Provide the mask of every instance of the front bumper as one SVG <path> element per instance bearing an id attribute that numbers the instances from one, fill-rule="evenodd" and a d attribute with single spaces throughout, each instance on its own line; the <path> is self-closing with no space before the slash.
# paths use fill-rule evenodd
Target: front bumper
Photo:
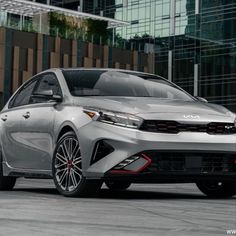
<path id="1" fill-rule="evenodd" d="M 145 151 L 141 154 L 134 155 L 139 156 L 143 155 L 149 159 L 150 161 L 147 166 L 140 171 L 134 172 L 135 171 L 120 170 L 116 170 L 116 167 L 104 174 L 104 180 L 108 179 L 113 180 L 136 182 L 162 183 L 197 182 L 203 180 L 233 181 L 236 181 L 236 153 L 229 153 L 221 152 L 223 153 L 207 152 L 171 151 L 166 151 L 154 150 L 152 151 Z M 124 168 L 129 169 L 130 164 Z"/>
<path id="2" fill-rule="evenodd" d="M 143 153 L 149 151 L 187 152 L 210 153 L 228 153 L 236 156 L 236 135 L 210 135 L 206 133 L 192 132 L 183 132 L 176 134 L 153 133 L 119 127 L 98 122 L 91 122 L 78 130 L 78 134 L 81 145 L 81 151 L 84 159 L 83 166 L 84 175 L 88 178 L 95 179 L 100 178 L 132 178 L 132 182 L 175 182 L 178 178 L 178 182 L 195 182 L 194 179 L 199 178 L 219 178 L 236 179 L 236 173 L 219 172 L 215 173 L 198 173 L 191 171 L 183 173 L 176 172 L 168 173 L 169 172 L 155 173 L 150 172 L 148 173 L 141 172 L 143 173 L 130 174 L 122 173 L 111 174 L 110 170 L 126 159 L 138 153 Z M 103 140 L 114 148 L 114 151 L 109 154 L 91 165 L 96 143 L 101 140 Z"/>

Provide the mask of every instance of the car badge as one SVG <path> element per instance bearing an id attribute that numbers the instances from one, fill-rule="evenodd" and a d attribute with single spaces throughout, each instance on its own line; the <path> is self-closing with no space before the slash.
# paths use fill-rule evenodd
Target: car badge
<path id="1" fill-rule="evenodd" d="M 225 129 L 229 130 L 234 128 L 234 126 L 230 125 L 225 125 Z"/>
<path id="2" fill-rule="evenodd" d="M 198 119 L 201 117 L 198 115 L 184 115 L 183 117 L 187 119 Z"/>

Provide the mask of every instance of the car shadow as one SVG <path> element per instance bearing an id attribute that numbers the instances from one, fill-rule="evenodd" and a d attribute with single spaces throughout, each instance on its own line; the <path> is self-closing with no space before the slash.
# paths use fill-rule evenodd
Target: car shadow
<path id="1" fill-rule="evenodd" d="M 59 195 L 59 192 L 54 188 L 32 188 L 26 187 L 28 188 L 16 188 L 11 191 L 14 192 L 24 192 L 43 194 L 55 195 Z"/>
<path id="2" fill-rule="evenodd" d="M 118 199 L 122 200 L 135 199 L 143 200 L 150 199 L 159 199 L 157 200 L 166 199 L 202 199 L 206 200 L 213 199 L 207 197 L 199 192 L 200 193 L 178 193 L 158 191 L 154 191 L 136 190 L 138 189 L 132 190 L 133 189 L 125 190 L 121 190 L 117 191 L 106 189 L 105 190 L 104 188 L 100 190 L 99 194 L 93 197 L 93 198 L 108 199 Z M 55 195 L 63 197 L 59 193 L 55 188 L 32 188 L 26 187 L 28 188 L 17 188 L 11 191 L 15 192 L 19 192 L 32 193 L 47 195 Z"/>
<path id="3" fill-rule="evenodd" d="M 157 200 L 166 199 L 206 199 L 206 197 L 200 193 L 199 194 L 183 193 L 162 192 L 158 191 L 153 191 L 135 190 L 131 190 L 133 189 L 128 190 L 112 191 L 108 189 L 101 189 L 99 197 L 105 199 L 138 199 L 142 200 L 149 199 L 159 199 Z"/>

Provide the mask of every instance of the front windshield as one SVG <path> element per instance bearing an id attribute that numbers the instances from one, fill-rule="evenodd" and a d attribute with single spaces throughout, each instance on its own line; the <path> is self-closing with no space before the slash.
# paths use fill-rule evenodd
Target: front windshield
<path id="1" fill-rule="evenodd" d="M 177 87 L 165 80 L 156 76 L 149 75 L 143 74 L 133 74 L 124 72 L 95 70 L 64 70 L 63 73 L 69 89 L 73 96 L 104 96 L 139 97 L 153 97 L 161 99 L 183 100 L 192 102 L 193 98 L 185 92 L 181 90 Z"/>

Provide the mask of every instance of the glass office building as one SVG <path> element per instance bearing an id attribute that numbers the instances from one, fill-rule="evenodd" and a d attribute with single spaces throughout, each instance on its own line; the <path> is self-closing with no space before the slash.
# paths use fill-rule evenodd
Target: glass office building
<path id="1" fill-rule="evenodd" d="M 83 11 L 132 22 L 130 25 L 116 30 L 116 34 L 127 40 L 132 43 L 133 48 L 146 51 L 155 52 L 155 73 L 159 74 L 173 81 L 188 91 L 192 94 L 204 97 L 213 102 L 224 105 L 236 112 L 236 0 L 84 0 L 82 4 L 83 6 Z"/>
<path id="2" fill-rule="evenodd" d="M 82 6 L 83 1 L 87 2 L 85 1 L 87 0 L 29 0 L 32 1 L 40 3 L 53 5 L 59 7 L 61 7 L 74 10 L 80 10 L 80 6 L 81 8 Z"/>

